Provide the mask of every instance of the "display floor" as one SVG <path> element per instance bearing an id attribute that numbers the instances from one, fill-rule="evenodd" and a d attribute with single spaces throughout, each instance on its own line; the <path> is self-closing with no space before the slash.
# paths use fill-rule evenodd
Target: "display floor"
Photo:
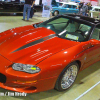
<path id="1" fill-rule="evenodd" d="M 100 100 L 100 62 L 98 62 L 96 63 L 83 71 L 79 73 L 77 78 L 74 84 L 69 90 L 61 92 L 59 92 L 55 90 L 51 90 L 38 93 L 27 94 L 27 96 L 15 96 L 11 95 L 3 96 L 4 93 L 13 93 L 15 92 L 11 91 L 0 88 L 0 100 Z M 21 26 L 32 24 L 34 23 L 43 21 L 48 19 L 50 18 L 43 18 L 41 17 L 41 13 L 35 13 L 34 17 L 28 21 L 24 21 L 22 20 L 22 16 L 0 16 L 0 32 L 2 32 L 8 29 L 9 29 Z"/>

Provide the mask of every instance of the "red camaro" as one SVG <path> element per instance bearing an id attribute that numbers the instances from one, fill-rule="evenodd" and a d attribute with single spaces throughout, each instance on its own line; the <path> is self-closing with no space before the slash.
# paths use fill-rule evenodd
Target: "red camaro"
<path id="1" fill-rule="evenodd" d="M 11 29 L 1 33 L 0 36 L 0 67 L 0 87 L 10 90 L 15 91 L 21 92 L 32 93 L 43 91 L 55 88 L 55 89 L 60 91 L 65 90 L 72 86 L 74 82 L 79 71 L 81 71 L 89 66 L 94 63 L 100 60 L 100 22 L 97 20 L 87 17 L 85 17 L 77 15 L 60 15 L 55 17 L 44 22 L 35 24 Z"/>

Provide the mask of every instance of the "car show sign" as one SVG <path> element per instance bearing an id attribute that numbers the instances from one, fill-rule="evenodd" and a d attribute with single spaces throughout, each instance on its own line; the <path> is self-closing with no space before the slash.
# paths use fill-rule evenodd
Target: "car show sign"
<path id="1" fill-rule="evenodd" d="M 51 0 L 43 0 L 42 2 L 43 6 L 42 17 L 50 17 L 51 4 Z"/>

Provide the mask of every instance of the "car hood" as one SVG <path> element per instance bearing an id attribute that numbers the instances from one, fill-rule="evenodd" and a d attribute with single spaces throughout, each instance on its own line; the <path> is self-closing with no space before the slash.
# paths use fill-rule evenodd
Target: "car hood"
<path id="1" fill-rule="evenodd" d="M 63 39 L 56 36 L 54 32 L 52 30 L 41 27 L 42 28 L 35 28 L 32 26 L 26 26 L 28 27 L 24 27 L 12 29 L 1 33 L 0 38 L 0 54 L 4 56 L 6 58 L 13 62 L 17 63 L 32 64 L 36 64 L 50 56 L 55 54 L 56 53 L 73 46 L 79 44 L 79 42 L 72 41 Z"/>

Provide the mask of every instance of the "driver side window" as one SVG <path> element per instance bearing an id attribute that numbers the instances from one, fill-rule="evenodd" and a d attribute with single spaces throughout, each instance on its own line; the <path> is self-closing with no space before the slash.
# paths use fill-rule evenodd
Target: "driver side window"
<path id="1" fill-rule="evenodd" d="M 91 38 L 93 39 L 100 40 L 100 29 L 96 28 L 94 30 Z"/>

